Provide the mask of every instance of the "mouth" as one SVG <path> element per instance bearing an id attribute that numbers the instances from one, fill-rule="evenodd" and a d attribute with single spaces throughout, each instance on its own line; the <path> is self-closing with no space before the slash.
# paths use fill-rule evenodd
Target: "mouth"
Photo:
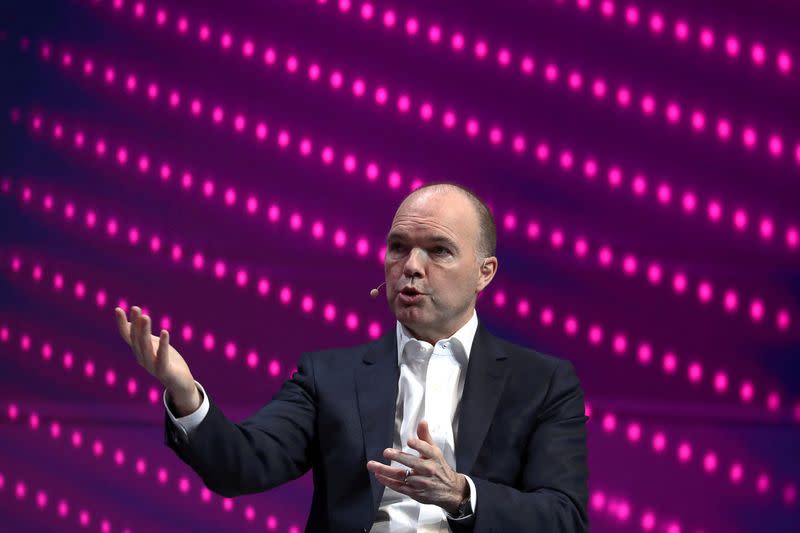
<path id="1" fill-rule="evenodd" d="M 414 295 L 422 294 L 420 291 L 413 287 L 405 287 L 399 292 L 402 294 L 413 296 Z"/>
<path id="2" fill-rule="evenodd" d="M 400 290 L 398 294 L 398 298 L 402 301 L 406 303 L 414 303 L 422 299 L 426 294 L 421 292 L 415 288 L 407 286 Z"/>

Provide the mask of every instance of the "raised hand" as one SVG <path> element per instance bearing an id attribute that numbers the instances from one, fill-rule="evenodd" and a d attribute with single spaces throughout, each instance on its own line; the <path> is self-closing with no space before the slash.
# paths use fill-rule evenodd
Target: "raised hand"
<path id="1" fill-rule="evenodd" d="M 194 383 L 194 379 L 187 364 L 179 352 L 172 347 L 169 342 L 169 333 L 166 329 L 161 331 L 158 337 L 151 334 L 151 320 L 149 316 L 142 314 L 140 307 L 132 306 L 130 314 L 130 323 L 121 307 L 116 307 L 114 311 L 120 335 L 131 348 L 136 357 L 138 363 L 152 375 L 157 378 L 168 391 L 180 415 L 188 414 L 194 411 L 201 404 L 199 392 Z"/>

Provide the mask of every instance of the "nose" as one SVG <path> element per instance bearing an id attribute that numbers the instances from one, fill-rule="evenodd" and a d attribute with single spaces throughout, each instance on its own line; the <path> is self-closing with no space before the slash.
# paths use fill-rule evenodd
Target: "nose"
<path id="1" fill-rule="evenodd" d="M 423 263 L 424 259 L 423 254 L 426 253 L 418 248 L 413 248 L 410 252 L 403 267 L 403 275 L 409 278 L 423 277 L 424 273 Z"/>

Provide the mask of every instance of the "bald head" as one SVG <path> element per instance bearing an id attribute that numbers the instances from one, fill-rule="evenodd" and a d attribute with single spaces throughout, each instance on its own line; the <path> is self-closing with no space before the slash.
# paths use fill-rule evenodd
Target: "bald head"
<path id="1" fill-rule="evenodd" d="M 492 215 L 487 205 L 471 191 L 457 184 L 446 182 L 439 182 L 425 185 L 415 190 L 405 197 L 398 210 L 409 203 L 417 201 L 424 197 L 441 196 L 442 201 L 448 201 L 448 195 L 452 201 L 454 195 L 465 200 L 472 210 L 477 227 L 477 241 L 474 247 L 480 259 L 494 256 L 496 252 L 496 226 Z"/>

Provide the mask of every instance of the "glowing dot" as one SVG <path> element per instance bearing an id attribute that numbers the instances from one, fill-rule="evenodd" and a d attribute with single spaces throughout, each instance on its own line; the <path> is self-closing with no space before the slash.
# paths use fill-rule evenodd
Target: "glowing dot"
<path id="1" fill-rule="evenodd" d="M 758 66 L 762 66 L 765 62 L 766 58 L 766 51 L 764 46 L 759 43 L 755 43 L 751 49 L 751 58 L 754 63 Z"/>
<path id="2" fill-rule="evenodd" d="M 419 28 L 419 24 L 416 18 L 408 18 L 405 27 L 407 34 L 413 36 L 417 35 Z"/>
<path id="3" fill-rule="evenodd" d="M 650 95 L 645 95 L 641 101 L 641 107 L 643 112 L 647 115 L 652 115 L 655 111 L 656 104 L 654 98 Z"/>
<path id="4" fill-rule="evenodd" d="M 791 322 L 791 318 L 789 313 L 787 309 L 782 309 L 777 312 L 776 319 L 776 324 L 779 330 L 784 331 L 788 330 L 790 326 Z"/>
<path id="5" fill-rule="evenodd" d="M 688 24 L 684 21 L 680 20 L 676 22 L 674 29 L 675 31 L 675 37 L 680 41 L 687 41 L 689 34 L 689 29 Z"/>
<path id="6" fill-rule="evenodd" d="M 739 391 L 741 400 L 746 403 L 752 401 L 754 394 L 754 389 L 753 385 L 748 380 L 742 383 Z"/>
<path id="7" fill-rule="evenodd" d="M 674 275 L 673 280 L 673 288 L 676 293 L 680 294 L 684 293 L 688 285 L 687 277 L 682 273 L 679 272 Z"/>
<path id="8" fill-rule="evenodd" d="M 737 209 L 734 213 L 733 218 L 734 226 L 737 230 L 742 231 L 747 228 L 748 218 L 747 213 L 741 209 Z"/>
<path id="9" fill-rule="evenodd" d="M 785 75 L 790 73 L 792 69 L 792 59 L 791 55 L 786 51 L 782 50 L 778 52 L 776 61 L 778 68 L 781 73 Z"/>
<path id="10" fill-rule="evenodd" d="M 760 223 L 759 228 L 760 234 L 762 238 L 766 240 L 771 239 L 774 233 L 774 225 L 771 219 L 767 218 L 763 218 Z"/>
<path id="11" fill-rule="evenodd" d="M 757 477 L 756 484 L 757 491 L 762 494 L 767 492 L 770 486 L 770 479 L 766 474 L 762 473 Z"/>
<path id="12" fill-rule="evenodd" d="M 652 347 L 646 343 L 642 343 L 639 347 L 637 353 L 637 357 L 640 363 L 644 365 L 649 364 L 652 359 Z"/>
<path id="13" fill-rule="evenodd" d="M 702 28 L 700 31 L 700 42 L 703 48 L 708 49 L 712 48 L 714 44 L 714 35 L 712 31 L 708 28 Z"/>
<path id="14" fill-rule="evenodd" d="M 680 461 L 684 463 L 688 462 L 691 458 L 692 454 L 692 450 L 690 445 L 686 442 L 681 442 L 678 447 L 678 457 Z"/>
<path id="15" fill-rule="evenodd" d="M 627 437 L 630 442 L 638 442 L 641 438 L 641 427 L 637 422 L 633 422 L 628 425 L 626 433 Z"/>
<path id="16" fill-rule="evenodd" d="M 725 49 L 727 54 L 731 57 L 736 57 L 740 52 L 740 43 L 737 37 L 731 35 L 726 38 L 725 43 Z"/>
<path id="17" fill-rule="evenodd" d="M 601 79 L 596 79 L 592 85 L 592 91 L 595 97 L 599 99 L 603 99 L 607 94 L 607 85 L 605 81 Z"/>
<path id="18" fill-rule="evenodd" d="M 748 126 L 744 128 L 742 135 L 742 140 L 746 148 L 751 149 L 755 147 L 757 140 L 757 136 L 756 132 L 753 128 Z"/>
<path id="19" fill-rule="evenodd" d="M 622 334 L 616 334 L 613 340 L 613 349 L 616 354 L 621 355 L 625 353 L 627 349 L 627 338 Z"/>
<path id="20" fill-rule="evenodd" d="M 663 370 L 668 374 L 673 374 L 677 367 L 677 357 L 671 352 L 669 352 L 664 355 L 662 363 Z"/>
<path id="21" fill-rule="evenodd" d="M 535 65 L 534 60 L 530 56 L 526 56 L 521 59 L 520 67 L 523 73 L 529 75 L 533 73 Z"/>
<path id="22" fill-rule="evenodd" d="M 608 413 L 604 415 L 602 421 L 602 425 L 603 429 L 607 432 L 611 432 L 615 431 L 617 423 L 616 418 L 613 413 Z"/>
<path id="23" fill-rule="evenodd" d="M 680 121 L 681 112 L 680 107 L 676 103 L 672 102 L 667 105 L 666 110 L 666 116 L 668 121 L 673 124 L 674 124 Z"/>
<path id="24" fill-rule="evenodd" d="M 618 104 L 622 107 L 628 107 L 630 104 L 632 98 L 630 90 L 626 87 L 622 86 L 624 87 L 619 88 L 617 92 L 617 100 Z"/>
<path id="25" fill-rule="evenodd" d="M 730 122 L 726 119 L 719 119 L 717 123 L 717 134 L 721 140 L 727 140 L 731 137 L 732 129 Z"/>
<path id="26" fill-rule="evenodd" d="M 691 383 L 697 383 L 701 380 L 702 376 L 702 366 L 697 362 L 692 362 L 688 368 L 688 377 Z"/>
<path id="27" fill-rule="evenodd" d="M 545 66 L 545 79 L 549 82 L 554 83 L 558 78 L 559 72 L 557 66 L 553 64 L 549 64 Z"/>
<path id="28" fill-rule="evenodd" d="M 713 382 L 714 388 L 717 393 L 723 393 L 727 390 L 729 382 L 726 372 L 718 371 L 714 376 Z"/>
<path id="29" fill-rule="evenodd" d="M 543 308 L 540 314 L 540 319 L 543 325 L 549 326 L 553 323 L 554 319 L 554 314 L 552 310 L 548 307 Z"/>
<path id="30" fill-rule="evenodd" d="M 602 342 L 603 336 L 603 332 L 601 328 L 596 325 L 592 325 L 589 329 L 589 334 L 588 336 L 591 344 L 597 345 Z"/>
<path id="31" fill-rule="evenodd" d="M 760 299 L 756 299 L 751 302 L 750 311 L 750 315 L 753 321 L 759 322 L 763 319 L 765 312 L 764 304 Z"/>
<path id="32" fill-rule="evenodd" d="M 485 41 L 477 41 L 474 47 L 474 53 L 478 59 L 483 59 L 487 56 L 488 52 L 488 47 Z"/>

